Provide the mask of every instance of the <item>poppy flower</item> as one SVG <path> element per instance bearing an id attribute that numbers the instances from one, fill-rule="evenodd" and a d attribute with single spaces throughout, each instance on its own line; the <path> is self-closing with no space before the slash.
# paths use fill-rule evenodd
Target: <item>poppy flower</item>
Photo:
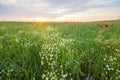
<path id="1" fill-rule="evenodd" d="M 100 25 L 100 29 L 104 26 Z"/>
<path id="2" fill-rule="evenodd" d="M 108 24 L 104 24 L 106 28 L 108 28 Z"/>
<path id="3" fill-rule="evenodd" d="M 70 24 L 70 22 L 65 22 L 65 24 Z"/>

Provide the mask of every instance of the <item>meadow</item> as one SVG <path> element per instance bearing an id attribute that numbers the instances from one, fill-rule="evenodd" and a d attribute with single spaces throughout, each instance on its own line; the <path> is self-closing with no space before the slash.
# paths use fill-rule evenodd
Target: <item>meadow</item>
<path id="1" fill-rule="evenodd" d="M 0 22 L 0 80 L 120 80 L 120 21 L 118 20 L 116 21 L 112 21 L 90 22 L 86 22 L 82 23 L 78 22 L 65 22 L 57 23 L 34 22 Z"/>

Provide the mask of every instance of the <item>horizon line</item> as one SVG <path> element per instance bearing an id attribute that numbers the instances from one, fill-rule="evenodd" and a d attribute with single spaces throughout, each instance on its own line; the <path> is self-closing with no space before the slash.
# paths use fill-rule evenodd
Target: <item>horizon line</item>
<path id="1" fill-rule="evenodd" d="M 113 19 L 109 20 L 104 20 L 92 21 L 0 21 L 1 22 L 39 22 L 48 23 L 46 22 L 55 23 L 53 22 L 57 23 L 55 22 L 59 23 L 66 22 L 72 22 L 70 23 L 74 22 L 78 23 L 76 22 L 98 22 L 111 21 L 120 21 L 120 19 L 116 19 L 112 20 Z"/>

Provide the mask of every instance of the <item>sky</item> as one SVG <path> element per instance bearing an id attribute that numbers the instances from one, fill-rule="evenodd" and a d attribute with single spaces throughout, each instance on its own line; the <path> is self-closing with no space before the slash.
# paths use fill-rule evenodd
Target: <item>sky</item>
<path id="1" fill-rule="evenodd" d="M 120 0 L 0 0 L 0 21 L 54 21 L 67 21 L 84 22 L 93 21 L 110 20 L 115 20 L 119 18 L 120 18 Z"/>

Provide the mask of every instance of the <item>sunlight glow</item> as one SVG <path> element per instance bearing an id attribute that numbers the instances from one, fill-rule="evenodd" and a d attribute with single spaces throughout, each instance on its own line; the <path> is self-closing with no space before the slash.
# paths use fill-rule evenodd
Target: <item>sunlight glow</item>
<path id="1" fill-rule="evenodd" d="M 40 21 L 45 21 L 45 18 L 41 18 L 37 17 L 39 18 L 35 18 L 35 21 L 42 22 Z"/>
<path id="2" fill-rule="evenodd" d="M 31 21 L 42 22 L 47 21 L 45 20 L 47 19 L 38 17 L 34 18 L 27 18 L 23 17 L 25 18 L 19 18 L 23 21 Z"/>

